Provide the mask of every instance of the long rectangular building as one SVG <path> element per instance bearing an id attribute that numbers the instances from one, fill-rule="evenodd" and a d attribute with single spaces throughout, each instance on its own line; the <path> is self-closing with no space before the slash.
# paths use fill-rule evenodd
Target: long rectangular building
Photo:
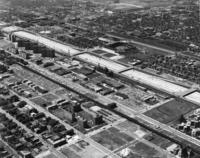
<path id="1" fill-rule="evenodd" d="M 117 72 L 119 72 L 127 68 L 128 68 L 128 67 L 114 61 L 108 60 L 94 55 L 85 53 L 86 54 L 81 54 L 77 56 L 79 58 L 85 61 L 94 65 L 98 66 L 98 65 L 102 67 L 106 67 L 110 70 L 111 70 L 116 73 Z"/>
<path id="2" fill-rule="evenodd" d="M 110 60 L 88 53 L 81 53 L 80 55 L 80 51 L 62 43 L 58 41 L 44 37 L 41 36 L 27 31 L 16 30 L 16 28 L 9 28 L 7 29 L 3 29 L 8 32 L 14 30 L 12 34 L 12 36 L 36 42 L 54 50 L 61 53 L 72 56 L 76 55 L 76 58 L 81 59 L 81 60 L 96 66 L 107 67 L 107 68 L 115 73 L 118 73 L 122 71 L 121 75 L 133 80 L 138 81 L 143 84 L 145 84 L 154 88 L 157 89 L 164 91 L 170 94 L 178 94 L 186 92 L 189 88 L 169 82 L 162 79 L 158 77 L 148 74 L 135 70 L 131 70 L 123 71 L 131 67 L 129 67 L 115 61 Z"/>
<path id="3" fill-rule="evenodd" d="M 80 51 L 75 49 L 70 46 L 66 45 L 56 41 L 43 37 L 42 36 L 31 33 L 24 31 L 15 31 L 12 35 L 13 37 L 13 35 L 19 38 L 21 38 L 26 39 L 31 41 L 36 42 L 43 45 L 56 51 L 64 54 L 72 56 L 80 53 Z"/>
<path id="4" fill-rule="evenodd" d="M 143 84 L 145 84 L 157 89 L 161 90 L 165 92 L 167 92 L 171 94 L 175 94 L 179 93 L 177 94 L 183 93 L 188 90 L 188 88 L 172 83 L 161 79 L 161 78 L 151 75 L 135 70 L 128 70 L 130 71 L 126 71 L 122 73 L 125 76 L 136 81 L 138 81 L 142 83 Z"/>

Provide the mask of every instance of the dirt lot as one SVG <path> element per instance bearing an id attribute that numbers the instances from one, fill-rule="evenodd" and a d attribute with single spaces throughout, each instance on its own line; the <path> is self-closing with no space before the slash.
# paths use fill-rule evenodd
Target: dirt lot
<path id="1" fill-rule="evenodd" d="M 144 138 L 147 140 L 156 145 L 161 147 L 161 148 L 165 149 L 174 143 L 172 142 L 171 141 L 164 138 L 158 135 L 153 133 L 154 134 L 151 134 Z"/>
<path id="2" fill-rule="evenodd" d="M 31 101 L 38 105 L 43 106 L 44 104 L 49 105 L 52 103 L 45 100 L 41 97 L 36 97 L 38 98 L 31 99 Z"/>
<path id="3" fill-rule="evenodd" d="M 145 115 L 146 115 L 154 119 L 166 124 L 171 123 L 173 124 L 173 122 L 177 121 L 180 117 L 183 113 L 183 115 L 188 113 L 193 110 L 198 108 L 198 106 L 194 104 L 181 100 L 178 100 L 180 101 L 173 99 L 175 100 L 173 100 L 162 105 L 158 107 L 146 112 Z"/>
<path id="4" fill-rule="evenodd" d="M 132 133 L 136 132 L 139 127 L 139 126 L 131 122 L 127 121 L 123 122 L 122 122 L 117 125 L 117 127 L 121 129 L 122 130 L 128 131 L 128 132 Z"/>
<path id="5" fill-rule="evenodd" d="M 70 147 L 65 147 L 60 151 L 70 158 L 102 158 L 106 156 L 103 152 L 100 151 L 96 148 L 85 141 L 83 140 L 82 140 L 78 142 L 69 146 Z"/>
<path id="6" fill-rule="evenodd" d="M 57 96 L 50 93 L 48 94 L 43 95 L 43 98 L 46 99 L 46 100 L 51 102 L 59 98 Z"/>
<path id="7" fill-rule="evenodd" d="M 66 89 L 60 89 L 56 91 L 55 94 L 59 96 L 63 96 L 67 94 L 68 93 Z"/>
<path id="8" fill-rule="evenodd" d="M 113 127 L 112 127 L 107 130 L 101 131 L 101 132 L 97 134 L 92 136 L 91 138 L 93 139 L 100 144 L 109 149 L 112 151 L 117 149 L 122 146 L 134 140 L 134 138 L 128 135 L 127 134 L 120 131 L 117 128 Z"/>
<path id="9" fill-rule="evenodd" d="M 167 158 L 167 156 L 163 153 L 159 151 L 149 144 L 145 142 L 141 141 L 138 141 L 132 144 L 127 148 L 125 150 L 129 151 L 129 154 L 123 158 Z M 125 149 L 123 149 L 117 153 L 119 154 L 117 155 L 120 155 L 120 157 L 124 150 Z"/>
<path id="10" fill-rule="evenodd" d="M 57 110 L 53 110 L 52 113 L 59 118 L 70 123 L 71 121 L 71 117 L 72 117 L 70 113 L 62 109 L 55 109 Z"/>
<path id="11" fill-rule="evenodd" d="M 82 158 L 80 156 L 76 154 L 73 150 L 71 150 L 68 148 L 63 148 L 62 150 L 61 148 L 61 152 L 67 157 L 72 158 Z"/>
<path id="12" fill-rule="evenodd" d="M 155 154 L 156 156 L 158 152 L 153 148 L 147 145 L 142 142 L 139 142 L 133 145 L 134 146 L 128 147 L 134 152 L 132 153 L 136 153 L 144 158 L 151 158 L 155 156 Z"/>

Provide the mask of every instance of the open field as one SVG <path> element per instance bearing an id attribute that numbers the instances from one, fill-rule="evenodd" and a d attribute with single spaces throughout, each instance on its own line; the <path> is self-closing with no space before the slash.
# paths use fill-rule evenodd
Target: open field
<path id="1" fill-rule="evenodd" d="M 171 142 L 166 139 L 163 138 L 151 133 L 151 132 L 141 127 L 140 126 L 128 121 L 124 121 L 116 125 L 116 126 L 120 131 L 130 135 L 133 136 L 135 141 L 131 141 L 127 144 L 115 151 L 118 155 L 122 156 L 121 154 L 126 152 L 130 153 L 126 156 L 123 157 L 125 158 L 166 158 L 166 155 L 162 152 L 160 150 L 164 149 L 169 146 Z M 114 133 L 112 128 L 108 129 L 109 130 L 113 132 L 111 133 Z M 155 148 L 155 145 L 159 145 L 157 146 L 162 148 Z"/>
<path id="2" fill-rule="evenodd" d="M 160 136 L 156 134 L 153 133 L 145 137 L 145 139 L 158 146 L 164 149 L 165 149 L 174 143 L 172 142 L 171 141 Z"/>
<path id="3" fill-rule="evenodd" d="M 130 132 L 130 133 L 134 133 L 136 131 L 138 131 L 136 130 L 140 127 L 139 126 L 133 123 L 128 121 L 126 121 L 119 123 L 117 126 L 119 129 Z"/>
<path id="4" fill-rule="evenodd" d="M 62 148 L 61 151 L 66 157 L 73 158 L 82 158 L 80 156 L 76 154 L 73 150 L 71 150 L 68 148 Z"/>
<path id="5" fill-rule="evenodd" d="M 62 148 L 61 151 L 61 152 L 69 158 L 102 158 L 106 156 L 105 154 L 96 148 L 91 145 L 87 142 L 83 140 L 79 141 L 78 142 L 67 147 Z"/>
<path id="6" fill-rule="evenodd" d="M 55 94 L 59 96 L 64 96 L 68 93 L 66 89 L 60 89 L 56 91 L 55 90 Z"/>
<path id="7" fill-rule="evenodd" d="M 139 155 L 143 158 L 152 158 L 157 156 L 158 158 L 159 156 L 158 150 L 157 152 L 153 147 L 152 147 L 142 142 L 139 142 L 135 144 L 128 148 L 130 148 L 133 154 L 134 153 L 137 155 Z"/>
<path id="8" fill-rule="evenodd" d="M 93 139 L 100 144 L 112 151 L 126 144 L 126 142 L 121 139 L 114 136 L 110 133 L 107 131 L 103 131 L 99 133 L 93 136 L 92 135 L 92 139 Z"/>
<path id="9" fill-rule="evenodd" d="M 150 144 L 144 141 L 136 141 L 136 142 L 127 147 L 123 149 L 118 152 L 118 155 L 122 156 L 123 155 L 123 157 L 124 158 L 167 158 L 166 154 L 165 154 L 159 150 L 155 148 Z M 126 152 L 129 155 L 124 156 L 125 155 L 122 154 Z"/>
<path id="10" fill-rule="evenodd" d="M 47 94 L 43 95 L 43 98 L 46 99 L 46 100 L 51 102 L 59 98 L 55 95 L 50 93 Z"/>
<path id="11" fill-rule="evenodd" d="M 119 131 L 125 132 L 125 133 L 130 135 L 132 136 L 134 135 L 135 137 L 142 138 L 149 134 L 149 131 L 148 131 L 140 126 L 131 122 L 127 121 L 123 121 L 125 122 L 122 122 L 116 125 L 117 128 L 121 130 Z"/>
<path id="12" fill-rule="evenodd" d="M 52 114 L 53 114 L 62 120 L 66 121 L 70 123 L 71 119 L 71 115 L 70 117 L 71 114 L 68 112 L 62 109 L 57 109 L 52 111 L 51 110 Z"/>
<path id="13" fill-rule="evenodd" d="M 117 149 L 134 140 L 134 138 L 114 127 L 112 127 L 107 130 L 102 131 L 97 134 L 92 136 L 91 138 L 100 144 L 112 151 Z"/>
<path id="14" fill-rule="evenodd" d="M 145 115 L 146 115 L 150 117 L 163 123 L 171 123 L 179 119 L 182 114 L 186 114 L 193 110 L 198 108 L 198 106 L 194 104 L 181 100 L 178 100 L 180 101 L 173 99 L 175 100 L 173 100 L 162 105 L 158 107 L 146 112 Z"/>
<path id="15" fill-rule="evenodd" d="M 107 130 L 116 136 L 121 138 L 127 142 L 130 142 L 134 140 L 134 138 L 130 136 L 125 133 L 121 132 L 114 127 L 112 127 Z"/>
<path id="16" fill-rule="evenodd" d="M 38 105 L 43 106 L 44 104 L 48 105 L 52 103 L 48 101 L 47 102 L 44 98 L 40 97 L 35 98 L 31 99 L 31 101 Z"/>

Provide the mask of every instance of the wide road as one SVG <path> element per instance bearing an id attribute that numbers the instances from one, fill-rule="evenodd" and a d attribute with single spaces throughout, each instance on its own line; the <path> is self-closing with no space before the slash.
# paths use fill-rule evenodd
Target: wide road
<path id="1" fill-rule="evenodd" d="M 84 139 L 90 143 L 90 145 L 99 150 L 105 154 L 110 156 L 113 158 L 120 158 L 118 155 L 109 150 L 103 146 L 96 142 L 92 139 L 88 137 L 87 137 L 82 133 L 64 121 L 52 114 L 50 112 L 26 98 L 21 96 L 18 96 L 27 102 L 28 104 L 32 106 L 39 111 L 44 113 L 45 115 L 50 117 L 58 121 L 66 127 L 66 129 L 73 129 L 77 135 L 78 135 L 83 139 Z M 46 76 L 53 80 L 54 80 L 54 82 L 58 83 L 58 82 L 63 84 L 72 89 L 77 91 L 77 92 L 85 95 L 91 92 L 88 90 L 87 92 L 83 90 L 83 87 L 78 84 L 76 84 L 68 79 L 61 77 L 53 73 L 52 73 L 45 69 L 33 63 L 26 60 L 29 64 L 29 68 L 35 71 L 36 71 L 42 75 Z M 107 103 L 103 100 L 100 101 L 105 104 Z M 12 55 L 19 58 L 19 57 L 11 53 L 10 54 Z M 17 95 L 14 91 L 13 93 L 14 93 Z M 66 88 L 65 86 L 64 88 Z"/>
<path id="2" fill-rule="evenodd" d="M 98 150 L 99 150 L 107 155 L 113 156 L 111 157 L 114 158 L 119 158 L 119 156 L 118 156 L 111 151 L 107 149 L 101 145 L 96 142 L 92 139 L 88 137 L 87 137 L 82 133 L 73 127 L 68 124 L 64 121 L 52 114 L 48 111 L 40 106 L 34 103 L 28 99 L 24 97 L 20 96 L 13 91 L 12 92 L 16 95 L 23 100 L 25 100 L 28 104 L 29 105 L 30 105 L 36 109 L 40 112 L 44 113 L 47 117 L 50 117 L 58 121 L 63 125 L 64 125 L 66 129 L 73 129 L 77 135 L 78 135 L 83 139 L 90 143 L 90 145 L 97 149 Z M 63 157 L 63 154 L 62 154 L 54 149 L 53 147 L 49 146 L 48 146 L 51 151 L 53 151 L 56 155 L 57 156 L 60 158 L 66 158 L 65 156 Z M 36 134 L 35 134 L 38 138 L 40 136 Z M 42 138 L 40 138 L 41 140 L 42 142 Z M 43 143 L 45 143 L 44 141 L 43 139 Z M 25 126 L 24 127 L 25 129 Z"/>
<path id="3" fill-rule="evenodd" d="M 146 123 L 147 124 L 149 124 L 154 131 L 162 131 L 162 133 L 164 133 L 163 131 L 166 131 L 166 136 L 169 137 L 169 135 L 177 138 L 181 138 L 179 139 L 178 143 L 180 144 L 184 143 L 184 145 L 188 145 L 188 144 L 197 146 L 194 149 L 198 146 L 200 149 L 200 141 L 179 131 L 169 126 L 159 122 L 155 120 L 150 118 L 143 114 L 141 114 L 128 107 L 127 106 L 120 103 L 117 103 L 118 107 L 131 114 L 132 115 L 126 116 L 132 119 L 138 120 L 139 119 Z M 92 94 L 96 97 L 90 98 L 92 97 L 89 97 L 90 99 L 95 101 L 102 105 L 102 104 L 107 105 L 107 103 L 109 103 L 116 102 L 112 100 L 99 94 L 93 94 L 95 93 L 85 88 L 78 84 L 73 82 L 68 79 L 61 77 L 53 73 L 52 73 L 45 69 L 35 64 L 28 61 L 30 65 L 29 64 L 29 68 L 34 70 L 38 72 L 42 75 L 46 76 L 51 79 L 54 80 L 55 83 L 61 83 L 67 87 L 71 89 L 72 89 L 78 93 L 88 97 L 87 94 Z M 179 140 L 186 140 L 188 142 L 187 144 Z M 177 140 L 173 138 L 175 142 L 177 142 Z M 94 143 L 94 141 L 92 140 L 90 141 Z"/>
<path id="4" fill-rule="evenodd" d="M 59 83 L 63 83 L 61 84 L 64 85 L 72 90 L 77 92 L 87 97 L 88 97 L 87 94 L 92 94 L 95 96 L 93 98 L 89 97 L 90 99 L 95 101 L 101 104 L 106 105 L 109 103 L 116 102 L 112 100 L 102 96 L 98 94 L 94 94 L 95 93 L 85 88 L 78 84 L 73 82 L 68 79 L 61 77 L 53 73 L 52 73 L 45 69 L 39 66 L 34 63 L 28 62 L 30 61 L 26 60 L 29 64 L 28 67 L 33 70 L 50 79 L 59 84 Z M 200 141 L 185 134 L 176 130 L 175 129 L 168 126 L 150 118 L 142 114 L 138 114 L 137 112 L 130 108 L 129 108 L 125 105 L 118 103 L 117 102 L 118 106 L 119 107 L 125 111 L 133 113 L 132 114 L 132 116 L 128 116 L 129 118 L 134 119 L 135 119 L 135 116 L 148 124 L 150 124 L 152 129 L 155 131 L 157 127 L 163 131 L 161 132 L 166 131 L 168 135 L 167 135 L 169 138 L 169 133 L 173 136 L 175 136 L 180 139 L 188 141 L 189 144 L 193 144 L 199 147 L 200 149 Z M 11 53 L 10 54 L 15 56 L 17 57 L 19 57 Z M 179 141 L 180 145 L 182 142 Z M 174 141 L 176 141 L 175 138 Z"/>

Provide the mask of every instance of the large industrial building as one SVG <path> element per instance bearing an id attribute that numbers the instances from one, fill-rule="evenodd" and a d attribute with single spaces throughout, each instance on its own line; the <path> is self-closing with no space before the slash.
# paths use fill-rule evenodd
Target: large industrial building
<path id="1" fill-rule="evenodd" d="M 151 86 L 153 88 L 164 91 L 167 93 L 172 94 L 178 94 L 186 92 L 188 90 L 186 87 L 169 82 L 160 78 L 159 77 L 148 74 L 143 73 L 136 70 L 130 70 L 131 64 L 129 68 L 129 66 L 104 58 L 88 53 L 82 53 L 78 50 L 69 46 L 49 38 L 43 37 L 37 34 L 36 34 L 18 29 L 20 28 L 12 27 L 1 29 L 4 34 L 6 33 L 10 40 L 19 44 L 17 45 L 28 47 L 26 48 L 33 47 L 35 53 L 38 53 L 38 49 L 43 52 L 43 57 L 48 56 L 53 57 L 54 55 L 53 50 L 60 53 L 65 54 L 69 56 L 74 56 L 79 60 L 84 61 L 93 65 L 98 66 L 105 67 L 114 72 L 114 73 L 118 73 L 122 72 L 121 75 L 132 80 Z"/>

